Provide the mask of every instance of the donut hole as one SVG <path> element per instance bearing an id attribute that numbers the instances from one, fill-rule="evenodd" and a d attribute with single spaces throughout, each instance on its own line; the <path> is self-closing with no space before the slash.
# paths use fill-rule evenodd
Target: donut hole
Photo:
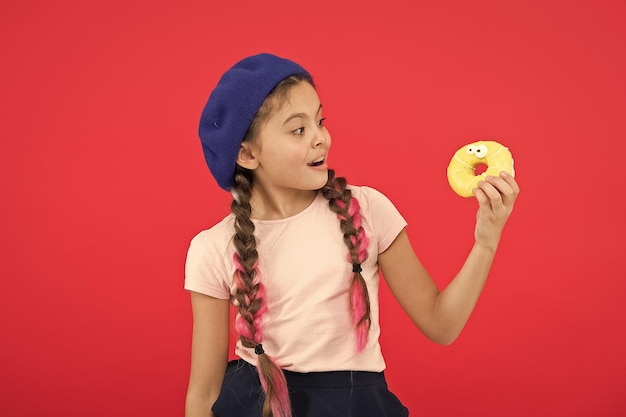
<path id="1" fill-rule="evenodd" d="M 488 169 L 488 165 L 484 163 L 480 163 L 475 166 L 474 167 L 474 175 L 477 176 L 481 175 L 482 174 Z"/>

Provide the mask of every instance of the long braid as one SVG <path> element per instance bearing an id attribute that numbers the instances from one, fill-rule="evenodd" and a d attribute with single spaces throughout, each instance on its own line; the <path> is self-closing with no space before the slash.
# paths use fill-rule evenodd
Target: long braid
<path id="1" fill-rule="evenodd" d="M 369 242 L 362 226 L 362 218 L 360 212 L 360 206 L 357 199 L 353 197 L 350 189 L 346 188 L 347 184 L 346 180 L 340 176 L 336 178 L 333 170 L 329 170 L 329 178 L 327 183 L 322 189 L 322 194 L 329 202 L 330 209 L 337 214 L 345 243 L 349 250 L 347 260 L 353 264 L 350 289 L 350 302 L 352 314 L 352 320 L 357 334 L 356 347 L 358 352 L 362 351 L 367 344 L 371 322 L 370 300 L 366 284 L 361 272 L 361 265 L 368 257 L 367 247 Z"/>
<path id="2" fill-rule="evenodd" d="M 262 316 L 267 310 L 264 287 L 259 274 L 254 224 L 251 220 L 251 210 L 250 201 L 253 178 L 253 172 L 237 166 L 233 189 L 234 200 L 231 205 L 231 209 L 235 216 L 235 231 L 234 242 L 236 250 L 233 259 L 236 269 L 234 281 L 237 288 L 235 296 L 238 304 L 238 314 L 235 325 L 243 347 L 254 348 L 258 356 L 257 366 L 261 384 L 265 393 L 265 400 L 263 406 L 263 417 L 292 417 L 289 395 L 285 377 L 279 366 L 263 350 Z M 346 187 L 346 180 L 342 178 L 335 178 L 333 170 L 329 170 L 329 178 L 321 193 L 329 200 L 330 209 L 337 214 L 349 253 L 347 260 L 353 264 L 350 289 L 350 302 L 352 313 L 352 319 L 356 329 L 357 337 L 356 347 L 359 352 L 363 350 L 367 343 L 371 324 L 369 295 L 365 281 L 361 273 L 361 265 L 367 258 L 368 239 L 363 231 L 359 204 Z M 269 95 L 259 109 L 247 132 L 244 142 L 255 140 L 260 125 L 287 100 L 290 89 L 295 85 L 304 81 L 314 85 L 312 80 L 309 76 L 296 75 L 281 81 Z"/>
<path id="3" fill-rule="evenodd" d="M 234 281 L 237 288 L 235 296 L 238 304 L 238 313 L 235 324 L 235 328 L 238 333 L 243 347 L 254 348 L 258 356 L 257 367 L 262 387 L 265 393 L 265 400 L 263 406 L 263 417 L 291 417 L 291 407 L 285 378 L 282 371 L 268 354 L 264 352 L 261 344 L 263 340 L 262 325 L 262 316 L 267 310 L 264 285 L 261 281 L 258 266 L 258 255 L 254 233 L 255 227 L 251 219 L 251 208 L 250 203 L 252 180 L 251 172 L 238 167 L 236 172 L 233 193 L 235 197 L 231 205 L 231 209 L 235 216 L 235 230 L 234 241 L 236 252 L 232 257 L 236 267 Z"/>

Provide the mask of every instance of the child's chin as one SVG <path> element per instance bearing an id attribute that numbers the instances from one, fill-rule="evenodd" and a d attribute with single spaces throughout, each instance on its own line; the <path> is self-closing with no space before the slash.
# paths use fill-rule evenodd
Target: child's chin
<path id="1" fill-rule="evenodd" d="M 320 189 L 324 187 L 327 183 L 328 181 L 328 173 L 326 172 L 324 176 L 320 178 L 321 179 L 317 182 L 316 183 L 316 187 L 312 189 Z"/>

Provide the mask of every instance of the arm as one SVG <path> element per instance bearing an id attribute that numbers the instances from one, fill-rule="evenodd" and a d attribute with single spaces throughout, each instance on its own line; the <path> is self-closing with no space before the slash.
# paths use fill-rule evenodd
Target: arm
<path id="1" fill-rule="evenodd" d="M 405 231 L 401 232 L 388 249 L 379 255 L 378 262 L 391 291 L 402 307 L 414 323 L 429 339 L 442 344 L 450 344 L 456 339 L 465 325 L 473 310 L 481 293 L 493 261 L 503 228 L 512 210 L 519 188 L 513 177 L 504 173 L 499 177 L 489 177 L 484 181 L 480 182 L 474 193 L 479 204 L 475 233 L 475 242 L 464 264 L 455 277 L 441 293 L 427 272 L 415 255 Z"/>
<path id="2" fill-rule="evenodd" d="M 228 358 L 229 332 L 229 300 L 224 300 L 211 297 L 191 291 L 191 298 L 193 317 L 193 326 L 191 368 L 190 376 L 185 406 L 185 417 L 214 417 L 211 408 L 219 395 Z"/>

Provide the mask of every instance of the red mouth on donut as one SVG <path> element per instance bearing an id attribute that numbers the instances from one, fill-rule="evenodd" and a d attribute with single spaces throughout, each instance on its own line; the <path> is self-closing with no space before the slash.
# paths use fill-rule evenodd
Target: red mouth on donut
<path id="1" fill-rule="evenodd" d="M 483 163 L 477 164 L 479 165 L 474 166 L 474 175 L 477 176 L 478 176 L 484 173 L 488 168 L 487 164 Z"/>

